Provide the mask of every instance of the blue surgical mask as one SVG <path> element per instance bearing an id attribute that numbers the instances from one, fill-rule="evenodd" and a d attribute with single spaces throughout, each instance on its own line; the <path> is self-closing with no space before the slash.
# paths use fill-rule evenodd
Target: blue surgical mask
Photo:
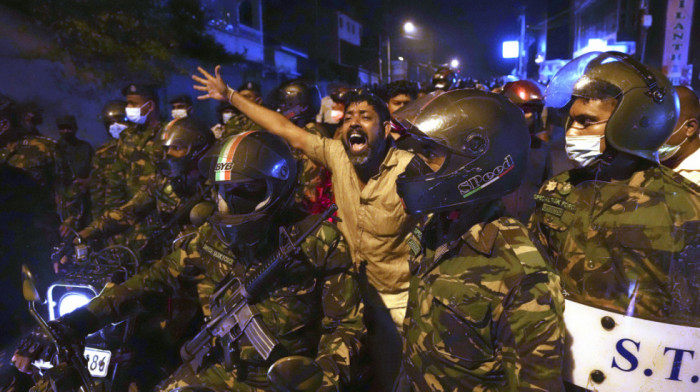
<path id="1" fill-rule="evenodd" d="M 121 132 L 129 126 L 122 124 L 118 123 L 114 122 L 116 123 L 111 124 L 109 128 L 109 132 L 112 137 L 116 139 L 118 139 L 120 135 Z"/>
<path id="2" fill-rule="evenodd" d="M 147 102 L 139 108 L 126 107 L 126 116 L 131 123 L 140 124 L 144 124 L 150 111 L 145 114 L 146 115 L 141 115 L 141 112 L 144 106 L 151 102 Z"/>

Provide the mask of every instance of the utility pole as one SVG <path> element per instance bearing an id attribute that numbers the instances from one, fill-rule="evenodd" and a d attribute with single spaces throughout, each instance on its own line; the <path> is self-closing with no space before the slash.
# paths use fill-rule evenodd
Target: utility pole
<path id="1" fill-rule="evenodd" d="M 382 57 L 381 44 L 381 34 L 379 34 L 378 37 L 378 70 L 380 83 L 384 83 L 383 74 L 383 69 L 382 71 L 383 65 Z"/>
<path id="2" fill-rule="evenodd" d="M 525 9 L 524 5 L 521 9 L 521 14 L 519 17 L 521 25 L 519 43 L 518 67 L 517 74 L 518 78 L 522 79 L 526 79 L 525 70 L 526 51 L 525 44 L 526 22 Z"/>
<path id="3" fill-rule="evenodd" d="M 387 82 L 391 82 L 392 75 L 391 74 L 391 66 L 392 68 L 391 61 L 391 48 L 390 35 L 387 35 L 387 70 L 388 68 L 387 75 Z"/>

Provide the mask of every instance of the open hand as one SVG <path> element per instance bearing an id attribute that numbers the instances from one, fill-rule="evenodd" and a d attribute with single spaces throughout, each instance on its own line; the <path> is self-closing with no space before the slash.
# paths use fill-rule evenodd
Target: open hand
<path id="1" fill-rule="evenodd" d="M 220 101 L 224 101 L 228 100 L 228 87 L 221 77 L 220 72 L 220 65 L 215 66 L 215 77 L 199 66 L 198 70 L 202 77 L 196 75 L 192 75 L 192 79 L 200 84 L 192 85 L 194 89 L 199 91 L 206 92 L 206 94 L 196 97 L 200 100 L 211 99 L 215 99 Z"/>

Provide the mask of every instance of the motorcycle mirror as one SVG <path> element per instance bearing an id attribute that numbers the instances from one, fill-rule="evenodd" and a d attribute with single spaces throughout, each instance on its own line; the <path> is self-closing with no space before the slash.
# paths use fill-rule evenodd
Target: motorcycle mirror
<path id="1" fill-rule="evenodd" d="M 41 301 L 39 294 L 36 287 L 35 279 L 32 273 L 27 265 L 23 264 L 21 269 L 22 273 L 22 286 L 23 296 L 26 301 L 34 302 Z"/>

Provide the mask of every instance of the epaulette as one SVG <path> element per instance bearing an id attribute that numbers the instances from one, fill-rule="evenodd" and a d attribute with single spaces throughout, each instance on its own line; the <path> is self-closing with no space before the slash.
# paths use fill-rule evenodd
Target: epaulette
<path id="1" fill-rule="evenodd" d="M 685 187 L 690 188 L 695 194 L 700 194 L 700 185 L 697 184 L 689 180 L 681 174 L 670 169 L 666 170 L 662 170 L 662 173 L 667 176 L 673 181 L 679 185 Z"/>

